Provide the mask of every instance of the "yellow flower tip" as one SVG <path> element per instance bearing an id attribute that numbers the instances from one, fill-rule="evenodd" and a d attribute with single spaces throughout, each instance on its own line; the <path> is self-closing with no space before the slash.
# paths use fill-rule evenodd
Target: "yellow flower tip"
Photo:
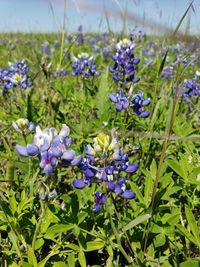
<path id="1" fill-rule="evenodd" d="M 99 133 L 101 134 L 98 134 L 96 138 L 94 138 L 94 147 L 95 151 L 106 150 L 107 150 L 110 144 L 110 136 L 103 133 Z"/>
<path id="2" fill-rule="evenodd" d="M 18 127 L 22 128 L 28 125 L 28 120 L 23 118 L 21 118 L 17 120 L 16 123 L 18 126 Z"/>
<path id="3" fill-rule="evenodd" d="M 84 58 L 82 57 L 87 58 L 89 57 L 88 53 L 84 52 L 83 52 L 79 54 L 78 53 L 78 58 Z"/>
<path id="4" fill-rule="evenodd" d="M 16 83 L 18 83 L 22 80 L 22 76 L 20 74 L 16 73 L 13 77 L 13 81 Z"/>

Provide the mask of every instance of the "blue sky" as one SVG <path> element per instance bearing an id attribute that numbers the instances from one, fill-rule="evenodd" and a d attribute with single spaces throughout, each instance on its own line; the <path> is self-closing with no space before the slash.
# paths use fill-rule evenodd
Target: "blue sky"
<path id="1" fill-rule="evenodd" d="M 80 24 L 82 24 L 85 31 L 107 31 L 108 27 L 106 21 L 106 12 L 108 17 L 110 26 L 113 31 L 120 31 L 122 28 L 122 22 L 121 15 L 127 7 L 127 29 L 133 29 L 137 25 L 139 29 L 145 28 L 145 31 L 150 32 L 157 33 L 160 25 L 167 27 L 175 28 L 179 20 L 187 8 L 190 2 L 189 0 L 66 0 L 66 29 L 69 31 L 75 31 Z M 0 0 L 0 32 L 19 32 L 56 32 L 61 30 L 63 24 L 64 10 L 64 0 Z M 195 12 L 191 10 L 188 18 L 190 17 L 190 31 L 195 34 L 200 34 L 200 0 L 194 0 L 193 4 Z M 188 20 L 186 19 L 182 28 L 183 32 Z"/>

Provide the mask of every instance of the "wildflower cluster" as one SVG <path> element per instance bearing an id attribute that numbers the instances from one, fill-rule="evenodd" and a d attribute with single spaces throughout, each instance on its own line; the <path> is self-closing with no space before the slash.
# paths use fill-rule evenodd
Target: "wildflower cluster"
<path id="1" fill-rule="evenodd" d="M 51 175 L 55 167 L 58 163 L 59 159 L 64 163 L 71 165 L 76 165 L 80 158 L 75 156 L 75 152 L 73 150 L 69 150 L 72 140 L 70 136 L 69 137 L 70 131 L 68 125 L 63 124 L 59 134 L 55 128 L 48 128 L 41 130 L 40 126 L 36 126 L 36 130 L 34 138 L 32 144 L 28 144 L 25 146 L 17 145 L 16 150 L 19 155 L 25 157 L 33 156 L 37 156 L 40 162 L 40 166 L 44 171 L 47 176 Z"/>
<path id="2" fill-rule="evenodd" d="M 114 61 L 114 65 L 113 67 L 109 67 L 109 71 L 114 74 L 113 75 L 112 77 L 114 81 L 119 81 L 119 83 L 124 84 L 131 82 L 135 83 L 139 81 L 140 79 L 136 77 L 135 76 L 135 71 L 137 68 L 140 61 L 140 59 L 135 57 L 133 52 L 135 45 L 134 43 L 127 39 L 123 39 L 123 40 L 119 42 L 116 46 L 116 54 L 111 57 Z"/>
<path id="3" fill-rule="evenodd" d="M 124 39 L 116 45 L 116 54 L 112 56 L 114 62 L 114 67 L 109 67 L 109 71 L 114 74 L 112 77 L 114 81 L 119 83 L 120 87 L 117 92 L 110 94 L 109 99 L 114 102 L 116 107 L 116 111 L 119 112 L 128 108 L 132 103 L 134 113 L 140 117 L 145 118 L 149 116 L 149 111 L 144 111 L 142 107 L 150 105 L 150 98 L 144 99 L 142 91 L 138 91 L 135 95 L 132 96 L 133 86 L 136 83 L 141 79 L 135 76 L 135 72 L 138 67 L 140 60 L 139 58 L 135 58 L 134 53 L 135 44 L 132 40 Z M 126 87 L 131 83 L 130 88 Z"/>
<path id="4" fill-rule="evenodd" d="M 197 80 L 196 76 L 195 78 L 191 78 L 187 79 L 187 80 L 184 85 L 183 87 L 182 94 L 184 99 L 186 99 L 191 98 L 195 96 L 199 96 L 200 94 L 200 85 L 197 81 Z"/>
<path id="5" fill-rule="evenodd" d="M 123 174 L 128 174 L 135 173 L 139 167 L 138 164 L 133 164 L 129 163 L 128 155 L 121 150 L 117 139 L 115 135 L 113 129 L 112 134 L 112 139 L 107 135 L 100 133 L 94 140 L 94 144 L 92 145 L 89 144 L 86 146 L 85 155 L 77 166 L 81 170 L 82 174 L 82 179 L 76 179 L 73 181 L 73 185 L 75 188 L 82 189 L 87 186 L 89 186 L 93 183 L 101 184 L 104 189 L 106 188 L 106 192 L 101 192 L 97 191 L 94 196 L 95 204 L 93 211 L 98 213 L 100 206 L 105 204 L 106 200 L 106 193 L 107 191 L 111 191 L 127 199 L 132 199 L 136 197 L 135 193 L 130 190 L 126 190 L 126 180 Z"/>
<path id="6" fill-rule="evenodd" d="M 29 68 L 24 62 L 25 61 L 19 61 L 15 63 L 8 62 L 9 67 L 8 69 L 2 68 L 0 70 L 0 85 L 3 86 L 4 89 L 9 89 L 14 88 L 18 86 L 22 89 L 25 89 L 32 86 L 32 82 L 29 79 L 29 74 L 28 76 Z"/>
<path id="7" fill-rule="evenodd" d="M 93 62 L 93 56 L 89 57 L 90 56 L 86 53 L 82 53 L 78 55 L 78 59 L 77 57 L 73 57 L 74 64 L 73 62 L 72 66 L 73 70 L 71 74 L 73 75 L 71 76 L 80 76 L 84 78 L 89 78 L 95 76 L 99 76 L 101 72 L 96 70 L 96 66 Z"/>

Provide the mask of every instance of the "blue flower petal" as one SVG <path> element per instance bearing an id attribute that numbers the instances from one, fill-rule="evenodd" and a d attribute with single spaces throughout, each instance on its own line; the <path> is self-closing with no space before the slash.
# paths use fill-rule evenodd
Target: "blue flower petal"
<path id="1" fill-rule="evenodd" d="M 27 147 L 27 151 L 28 155 L 33 156 L 35 156 L 39 154 L 39 149 L 36 145 L 30 144 L 28 144 Z"/>
<path id="2" fill-rule="evenodd" d="M 136 194 L 130 190 L 125 190 L 122 195 L 124 198 L 129 199 L 135 199 L 136 198 Z"/>
<path id="3" fill-rule="evenodd" d="M 125 172 L 129 173 L 133 173 L 137 171 L 139 167 L 139 165 L 137 164 L 129 164 L 127 168 L 126 167 Z"/>
<path id="4" fill-rule="evenodd" d="M 93 212 L 95 213 L 99 212 L 100 208 L 100 203 L 99 205 L 98 203 L 94 205 Z"/>
<path id="5" fill-rule="evenodd" d="M 78 189 L 81 189 L 85 187 L 86 185 L 84 181 L 85 180 L 79 179 L 75 179 L 77 180 L 74 180 L 72 184 L 74 185 L 72 186 Z"/>
<path id="6" fill-rule="evenodd" d="M 68 150 L 64 152 L 62 156 L 62 160 L 70 161 L 74 160 L 75 156 L 75 152 L 73 150 L 69 151 L 71 150 Z"/>
<path id="7" fill-rule="evenodd" d="M 108 190 L 113 191 L 114 193 L 115 189 L 115 183 L 113 181 L 109 181 L 108 184 Z"/>
<path id="8" fill-rule="evenodd" d="M 27 147 L 18 145 L 16 146 L 16 150 L 18 154 L 19 155 L 24 157 L 28 157 L 29 156 L 27 151 Z"/>
<path id="9" fill-rule="evenodd" d="M 141 112 L 140 116 L 143 118 L 147 118 L 150 114 L 151 113 L 147 110 L 145 110 Z"/>
<path id="10" fill-rule="evenodd" d="M 82 156 L 78 156 L 74 158 L 70 163 L 71 166 L 77 166 L 81 163 L 82 159 Z"/>
<path id="11" fill-rule="evenodd" d="M 50 164 L 46 164 L 44 168 L 44 171 L 47 176 L 50 176 L 52 174 L 53 170 L 53 166 Z"/>

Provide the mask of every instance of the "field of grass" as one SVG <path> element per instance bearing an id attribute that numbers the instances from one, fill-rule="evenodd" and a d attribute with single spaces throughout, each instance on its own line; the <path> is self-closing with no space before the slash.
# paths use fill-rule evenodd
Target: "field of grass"
<path id="1" fill-rule="evenodd" d="M 163 37 L 149 36 L 137 31 L 130 34 L 86 34 L 80 27 L 79 32 L 71 34 L 4 34 L 0 35 L 0 180 L 0 266 L 46 267 L 101 266 L 112 267 L 127 266 L 198 267 L 200 260 L 200 238 L 199 234 L 200 208 L 200 100 L 200 50 L 198 38 L 183 39 L 167 36 Z"/>

